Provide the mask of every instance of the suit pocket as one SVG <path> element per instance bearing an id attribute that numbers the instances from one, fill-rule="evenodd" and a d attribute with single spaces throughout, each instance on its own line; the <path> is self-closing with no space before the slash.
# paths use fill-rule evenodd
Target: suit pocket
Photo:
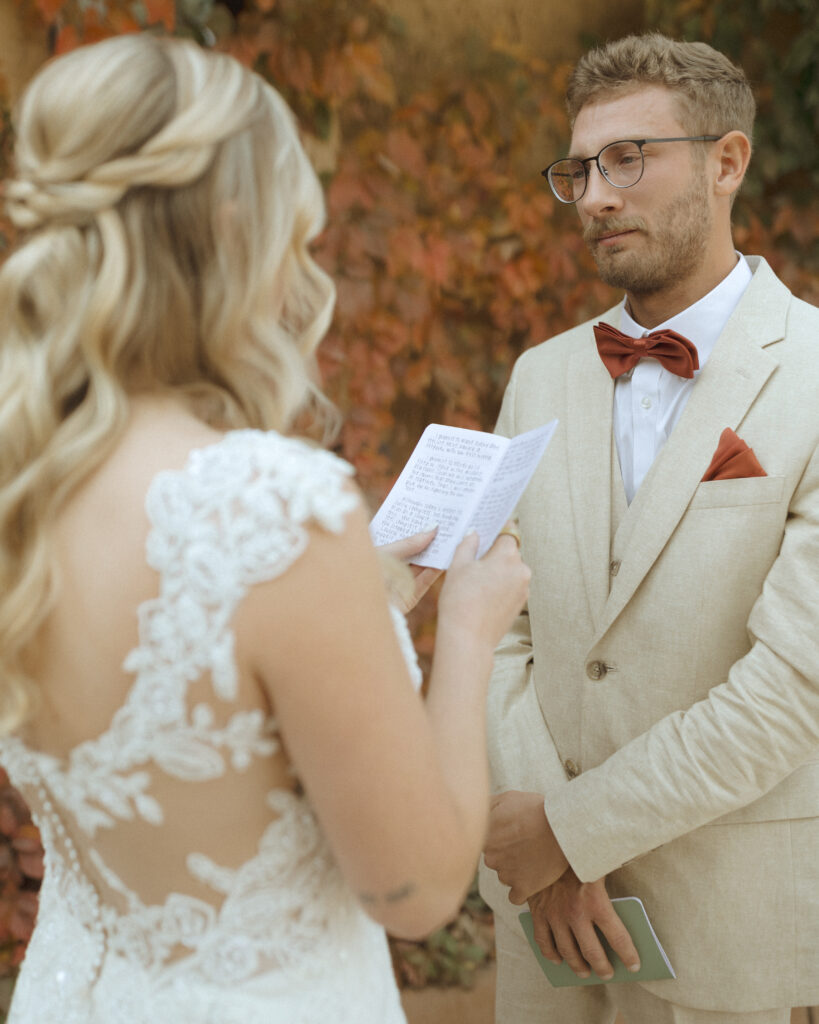
<path id="1" fill-rule="evenodd" d="M 782 499 L 785 479 L 782 475 L 701 482 L 695 491 L 688 509 L 698 509 L 736 507 L 750 505 L 777 503 Z"/>

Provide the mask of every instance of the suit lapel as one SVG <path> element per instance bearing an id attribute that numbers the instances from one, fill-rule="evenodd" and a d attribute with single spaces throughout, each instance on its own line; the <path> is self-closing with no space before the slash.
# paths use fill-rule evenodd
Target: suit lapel
<path id="1" fill-rule="evenodd" d="M 629 541 L 603 613 L 597 620 L 597 639 L 601 637 L 629 601 L 665 546 L 685 511 L 709 463 L 723 429 L 729 426 L 736 430 L 767 380 L 778 364 L 774 354 L 764 347 L 783 338 L 790 294 L 762 261 L 740 304 L 727 325 L 697 381 L 681 418 L 634 498 L 629 513 L 634 519 Z"/>
<path id="2" fill-rule="evenodd" d="M 603 365 L 593 342 L 577 348 L 568 361 L 566 393 L 569 397 L 566 418 L 571 511 L 593 627 L 598 628 L 609 590 L 609 558 L 611 534 L 611 447 L 613 396 L 613 381 Z M 618 306 L 600 317 L 606 322 L 617 324 Z"/>

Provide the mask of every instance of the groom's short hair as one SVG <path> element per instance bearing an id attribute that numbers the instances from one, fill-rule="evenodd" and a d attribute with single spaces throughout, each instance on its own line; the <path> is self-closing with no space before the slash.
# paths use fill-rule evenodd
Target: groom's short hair
<path id="1" fill-rule="evenodd" d="M 579 60 L 569 78 L 566 99 L 571 125 L 583 107 L 606 96 L 629 92 L 647 85 L 664 86 L 677 95 L 681 123 L 689 134 L 723 134 L 735 129 L 741 130 L 751 141 L 756 107 L 754 97 L 744 72 L 724 55 L 705 43 L 677 41 L 655 32 L 628 36 L 593 49 Z"/>

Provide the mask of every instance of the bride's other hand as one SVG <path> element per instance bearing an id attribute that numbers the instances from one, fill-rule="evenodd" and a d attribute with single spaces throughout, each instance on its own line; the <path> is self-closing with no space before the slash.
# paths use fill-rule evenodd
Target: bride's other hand
<path id="1" fill-rule="evenodd" d="M 519 547 L 513 536 L 502 532 L 487 553 L 480 559 L 475 558 L 479 545 L 478 533 L 472 532 L 466 536 L 456 550 L 443 587 L 439 603 L 439 630 L 468 633 L 485 641 L 488 650 L 492 653 L 526 602 L 528 595 L 531 571 L 521 559 Z"/>
<path id="2" fill-rule="evenodd" d="M 378 546 L 377 549 L 386 567 L 385 575 L 392 601 L 405 615 L 414 608 L 441 574 L 443 570 L 413 565 L 411 559 L 422 553 L 434 539 L 437 530 L 437 526 L 430 529 L 389 544 Z M 396 573 L 390 570 L 389 563 L 390 559 L 396 559 L 406 566 L 407 572 Z"/>

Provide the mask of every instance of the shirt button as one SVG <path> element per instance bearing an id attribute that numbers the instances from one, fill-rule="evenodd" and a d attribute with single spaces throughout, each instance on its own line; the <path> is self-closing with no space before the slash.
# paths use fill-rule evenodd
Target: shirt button
<path id="1" fill-rule="evenodd" d="M 621 564 L 620 560 L 614 560 L 610 562 L 609 571 L 611 576 L 615 576 L 618 574 Z"/>
<path id="2" fill-rule="evenodd" d="M 598 681 L 604 677 L 607 671 L 607 667 L 602 661 L 592 661 L 586 665 L 587 676 L 594 681 Z"/>
<path id="3" fill-rule="evenodd" d="M 572 779 L 579 775 L 581 770 L 578 764 L 573 759 L 569 758 L 564 763 L 564 768 L 569 779 Z"/>
<path id="4" fill-rule="evenodd" d="M 644 396 L 640 402 L 641 406 L 648 411 L 652 406 L 652 401 L 648 396 Z"/>

